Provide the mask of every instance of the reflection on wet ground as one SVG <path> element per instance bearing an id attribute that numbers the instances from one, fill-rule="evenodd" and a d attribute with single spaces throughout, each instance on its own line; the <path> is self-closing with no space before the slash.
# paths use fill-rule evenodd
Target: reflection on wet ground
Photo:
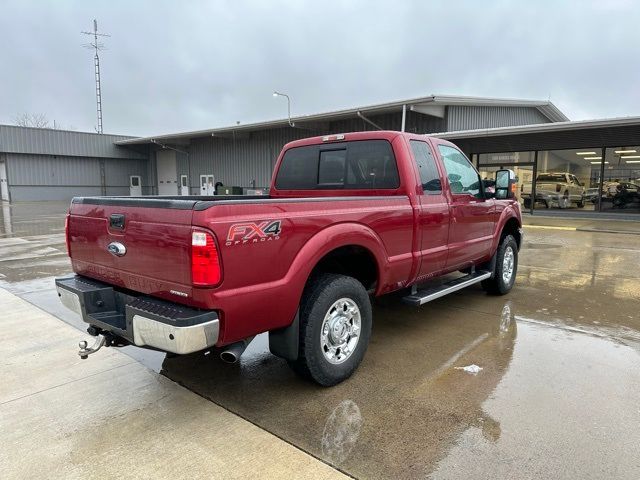
<path id="1" fill-rule="evenodd" d="M 0 201 L 2 222 L 0 220 L 0 282 L 14 282 L 30 280 L 58 274 L 69 270 L 70 266 L 66 253 L 64 233 L 64 213 L 68 207 L 68 203 L 54 202 L 29 202 L 13 204 Z"/>
<path id="2" fill-rule="evenodd" d="M 394 296 L 378 299 L 374 308 L 374 328 L 370 347 L 362 366 L 349 381 L 327 390 L 299 380 L 282 361 L 269 355 L 265 335 L 257 339 L 235 367 L 222 364 L 214 355 L 171 358 L 164 361 L 162 373 L 349 474 L 361 478 L 415 478 L 430 475 L 436 478 L 521 478 L 547 476 L 600 479 L 606 471 L 619 478 L 638 478 L 640 467 L 637 453 L 640 419 L 637 396 L 640 391 L 640 321 L 638 317 L 639 298 L 640 236 L 535 231 L 529 232 L 521 257 L 517 288 L 506 297 L 488 297 L 478 288 L 471 288 L 417 309 L 403 305 Z M 476 364 L 483 369 L 474 375 L 457 368 Z"/>
<path id="3" fill-rule="evenodd" d="M 488 297 L 478 288 L 467 289 L 419 308 L 404 306 L 395 295 L 375 301 L 372 343 L 361 367 L 350 380 L 327 390 L 297 378 L 283 361 L 269 354 L 266 335 L 257 336 L 236 366 L 221 363 L 214 354 L 167 358 L 152 352 L 138 357 L 141 362 L 161 370 L 163 374 L 347 473 L 360 478 L 543 478 L 640 478 L 640 410 L 637 397 L 640 390 L 640 236 L 530 229 L 521 256 L 517 286 L 507 297 Z M 28 229 L 0 237 L 0 274 L 5 275 L 2 285 L 71 323 L 81 323 L 57 304 L 51 276 L 67 272 L 68 264 L 47 275 L 47 269 L 37 269 L 38 259 L 46 264 L 53 253 L 17 250 L 8 242 L 52 234 Z M 64 238 L 45 246 L 64 251 Z M 482 369 L 474 374 L 459 368 L 473 365 Z M 50 224 L 61 229 L 62 215 Z"/>

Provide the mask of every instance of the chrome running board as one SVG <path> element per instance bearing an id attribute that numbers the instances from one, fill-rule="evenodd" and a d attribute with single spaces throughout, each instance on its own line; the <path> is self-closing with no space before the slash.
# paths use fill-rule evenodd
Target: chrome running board
<path id="1" fill-rule="evenodd" d="M 492 272 L 486 271 L 478 271 L 448 282 L 444 284 L 426 288 L 406 296 L 402 299 L 405 303 L 416 306 L 422 305 L 429 302 L 482 281 L 491 277 Z"/>

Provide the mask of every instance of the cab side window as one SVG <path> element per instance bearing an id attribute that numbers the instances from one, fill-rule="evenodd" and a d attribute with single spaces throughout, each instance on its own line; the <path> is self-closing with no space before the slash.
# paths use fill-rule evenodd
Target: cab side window
<path id="1" fill-rule="evenodd" d="M 437 145 L 443 160 L 452 193 L 455 194 L 466 194 L 476 196 L 480 196 L 480 178 L 476 170 L 464 155 L 458 149 L 445 145 Z"/>
<path id="2" fill-rule="evenodd" d="M 410 140 L 410 144 L 414 158 L 418 166 L 422 186 L 425 194 L 437 194 L 441 193 L 441 182 L 439 173 L 436 166 L 435 160 L 431 152 L 429 145 L 425 142 L 414 140 Z"/>

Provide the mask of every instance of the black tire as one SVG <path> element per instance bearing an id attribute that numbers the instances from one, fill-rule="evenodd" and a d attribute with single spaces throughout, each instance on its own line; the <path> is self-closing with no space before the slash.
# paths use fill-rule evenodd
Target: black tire
<path id="1" fill-rule="evenodd" d="M 506 235 L 501 242 L 496 253 L 496 257 L 495 269 L 493 277 L 483 281 L 481 284 L 484 290 L 491 294 L 499 295 L 503 295 L 509 292 L 514 285 L 517 273 L 518 257 L 518 251 L 517 244 L 513 236 Z M 505 267 L 505 255 L 510 248 L 513 255 L 513 269 L 509 281 L 505 281 L 504 277 Z"/>
<path id="2" fill-rule="evenodd" d="M 580 201 L 577 203 L 577 207 L 579 208 L 583 208 L 585 207 L 585 203 L 584 201 Z"/>
<path id="3" fill-rule="evenodd" d="M 331 386 L 339 383 L 351 376 L 363 359 L 370 339 L 372 320 L 371 302 L 364 286 L 354 278 L 342 275 L 330 274 L 320 274 L 311 279 L 303 294 L 300 307 L 300 331 L 298 355 L 297 360 L 288 362 L 292 369 L 303 377 L 308 378 L 323 386 Z M 321 346 L 321 330 L 325 318 L 333 304 L 344 297 L 352 301 L 358 306 L 360 317 L 360 328 L 359 337 L 354 349 L 342 363 L 331 363 L 326 357 Z"/>

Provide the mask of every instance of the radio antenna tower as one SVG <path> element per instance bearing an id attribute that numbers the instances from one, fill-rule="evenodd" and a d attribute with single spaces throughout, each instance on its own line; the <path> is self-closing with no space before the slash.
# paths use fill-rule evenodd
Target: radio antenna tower
<path id="1" fill-rule="evenodd" d="M 94 60 L 95 66 L 96 100 L 97 108 L 97 117 L 98 123 L 96 131 L 101 134 L 103 133 L 102 111 L 101 90 L 100 73 L 99 56 L 98 51 L 105 49 L 104 43 L 99 43 L 98 37 L 110 37 L 110 35 L 98 32 L 97 20 L 93 19 L 93 32 L 81 31 L 82 34 L 93 36 L 94 42 L 92 43 L 84 44 L 83 47 L 94 50 L 95 52 Z"/>

